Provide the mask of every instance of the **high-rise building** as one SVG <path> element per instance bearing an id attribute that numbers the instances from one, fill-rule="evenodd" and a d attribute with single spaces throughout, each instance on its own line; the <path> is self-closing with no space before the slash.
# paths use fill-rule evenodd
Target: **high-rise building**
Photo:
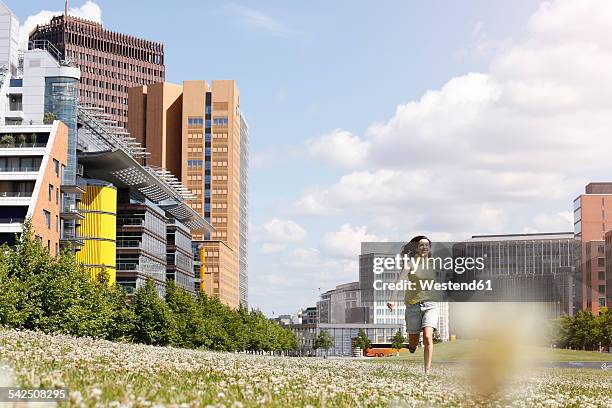
<path id="1" fill-rule="evenodd" d="M 200 279 L 198 289 L 219 297 L 221 301 L 233 307 L 247 303 L 247 268 L 246 251 L 248 235 L 247 202 L 248 130 L 246 122 L 240 112 L 240 97 L 236 82 L 231 80 L 215 80 L 210 84 L 204 81 L 194 80 L 178 85 L 163 83 L 129 89 L 129 131 L 151 154 L 146 160 L 147 164 L 164 167 L 180 176 L 180 181 L 196 196 L 189 204 L 216 228 L 211 234 L 194 235 L 194 240 L 200 244 Z"/>
<path id="2" fill-rule="evenodd" d="M 579 271 L 581 279 L 581 309 L 588 310 L 594 313 L 598 313 L 600 308 L 606 305 L 605 253 L 604 242 L 606 232 L 612 229 L 612 183 L 589 183 L 585 188 L 585 193 L 578 196 L 574 201 L 574 234 L 576 241 L 580 243 L 581 247 L 577 254 L 577 261 L 576 266 Z"/>
<path id="3" fill-rule="evenodd" d="M 18 65 L 18 50 L 19 44 L 18 40 L 19 36 L 19 22 L 17 18 L 7 6 L 0 0 L 0 18 L 3 34 L 0 38 L 0 66 L 3 66 L 11 75 L 15 75 L 17 73 Z"/>
<path id="4" fill-rule="evenodd" d="M 102 107 L 106 113 L 122 127 L 127 128 L 128 88 L 135 86 L 161 82 L 165 80 L 164 49 L 163 44 L 108 30 L 99 23 L 67 15 L 53 16 L 49 23 L 37 26 L 30 34 L 29 38 L 33 43 L 43 40 L 52 43 L 59 52 L 61 59 L 75 62 L 82 74 L 78 86 L 78 96 L 82 105 L 90 105 Z"/>

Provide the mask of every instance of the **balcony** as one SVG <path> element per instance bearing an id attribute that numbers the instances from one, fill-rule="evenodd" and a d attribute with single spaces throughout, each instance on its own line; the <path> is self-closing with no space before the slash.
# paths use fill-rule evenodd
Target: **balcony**
<path id="1" fill-rule="evenodd" d="M 165 282 L 166 278 L 166 272 L 165 268 L 156 271 L 144 270 L 147 269 L 138 263 L 134 262 L 125 263 L 127 262 L 117 262 L 116 267 L 117 273 L 120 274 L 123 272 L 123 276 L 127 274 L 132 275 L 136 274 L 141 276 L 148 277 L 161 282 Z"/>
<path id="2" fill-rule="evenodd" d="M 32 195 L 32 191 L 26 192 L 4 191 L 0 191 L 0 206 L 11 206 L 15 205 L 20 206 L 28 206 L 30 203 Z"/>
<path id="3" fill-rule="evenodd" d="M 0 149 L 10 149 L 33 148 L 45 148 L 48 140 L 48 134 L 44 134 L 42 135 L 35 132 L 31 133 L 23 133 L 15 132 L 13 133 L 7 133 L 0 135 Z M 5 155 L 4 150 L 1 154 Z M 7 115 L 9 118 L 13 116 Z"/>
<path id="4" fill-rule="evenodd" d="M 143 227 L 144 225 L 144 220 L 139 218 L 118 218 L 117 221 L 117 227 Z"/>
<path id="5" fill-rule="evenodd" d="M 65 220 L 83 220 L 85 217 L 79 210 L 74 202 L 68 202 L 63 205 L 60 212 L 60 217 Z"/>
<path id="6" fill-rule="evenodd" d="M 0 181 L 16 181 L 35 180 L 38 176 L 39 167 L 33 166 L 6 166 L 2 165 L 0 168 Z M 0 161 L 2 161 L 1 157 Z"/>
<path id="7" fill-rule="evenodd" d="M 142 244 L 140 240 L 130 240 L 120 239 L 116 241 L 116 244 L 117 248 L 141 248 Z"/>
<path id="8" fill-rule="evenodd" d="M 83 238 L 77 233 L 76 228 L 70 227 L 64 227 L 61 235 L 60 242 L 61 246 L 64 247 L 71 245 L 74 247 L 80 247 L 84 245 Z"/>
<path id="9" fill-rule="evenodd" d="M 0 172 L 37 172 L 39 171 L 39 167 L 21 166 L 17 166 L 19 167 L 0 167 Z"/>
<path id="10" fill-rule="evenodd" d="M 0 218 L 0 232 L 7 233 L 18 233 L 22 232 L 22 226 L 25 220 L 22 216 L 17 218 Z"/>
<path id="11" fill-rule="evenodd" d="M 63 178 L 61 188 L 62 192 L 70 194 L 84 194 L 86 191 L 86 182 L 82 178 L 77 176 L 74 181 L 67 178 Z"/>

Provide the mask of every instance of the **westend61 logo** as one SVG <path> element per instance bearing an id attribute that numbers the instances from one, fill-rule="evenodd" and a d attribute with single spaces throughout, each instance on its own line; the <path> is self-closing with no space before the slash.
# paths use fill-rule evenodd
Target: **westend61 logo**
<path id="1" fill-rule="evenodd" d="M 402 255 L 398 254 L 393 257 L 373 257 L 373 270 L 374 274 L 378 275 L 388 271 L 392 271 L 403 270 L 409 268 L 412 275 L 417 270 L 422 270 L 452 271 L 458 274 L 462 274 L 468 270 L 474 270 L 481 271 L 485 269 L 484 257 L 478 257 L 474 258 L 470 257 L 431 257 L 427 258 L 419 257 L 411 257 L 406 254 Z"/>

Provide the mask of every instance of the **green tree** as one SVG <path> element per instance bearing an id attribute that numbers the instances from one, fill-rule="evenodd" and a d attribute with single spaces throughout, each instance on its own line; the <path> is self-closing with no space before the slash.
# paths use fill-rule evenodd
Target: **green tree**
<path id="1" fill-rule="evenodd" d="M 6 147 L 13 147 L 15 143 L 15 141 L 14 137 L 10 134 L 4 134 L 0 140 L 0 145 L 2 145 Z"/>
<path id="2" fill-rule="evenodd" d="M 333 341 L 330 337 L 327 331 L 323 330 L 321 330 L 314 343 L 314 348 L 315 350 L 322 349 L 324 350 L 324 356 L 326 359 L 327 355 L 327 351 L 334 346 L 334 342 Z"/>
<path id="3" fill-rule="evenodd" d="M 359 329 L 358 336 L 353 339 L 353 347 L 357 348 L 361 348 L 362 350 L 366 350 L 370 348 L 371 348 L 371 342 L 364 329 Z"/>
<path id="4" fill-rule="evenodd" d="M 43 118 L 43 123 L 47 125 L 52 124 L 56 118 L 55 114 L 54 114 L 50 112 L 45 112 Z"/>
<path id="5" fill-rule="evenodd" d="M 398 330 L 394 336 L 392 340 L 392 342 L 391 347 L 397 351 L 397 355 L 399 356 L 399 350 L 404 347 L 404 344 L 406 340 L 401 330 Z"/>
<path id="6" fill-rule="evenodd" d="M 0 326 L 11 327 L 22 327 L 25 320 L 26 314 L 20 307 L 24 302 L 23 298 L 25 294 L 20 280 L 13 276 L 9 272 L 9 258 L 11 251 L 9 247 L 5 244 L 0 247 Z"/>
<path id="7" fill-rule="evenodd" d="M 176 340 L 176 324 L 171 311 L 167 304 L 158 296 L 155 285 L 151 279 L 147 279 L 145 285 L 138 289 L 134 295 L 133 304 L 135 314 L 134 335 L 134 340 L 140 343 L 158 345 L 166 345 L 173 344 Z"/>
<path id="8" fill-rule="evenodd" d="M 600 314 L 597 318 L 597 323 L 599 327 L 599 335 L 598 342 L 604 347 L 608 348 L 612 347 L 612 309 L 605 307 L 600 309 Z"/>

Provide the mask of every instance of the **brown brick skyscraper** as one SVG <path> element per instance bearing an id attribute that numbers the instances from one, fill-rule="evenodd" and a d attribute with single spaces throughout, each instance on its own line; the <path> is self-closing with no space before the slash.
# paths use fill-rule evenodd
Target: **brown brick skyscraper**
<path id="1" fill-rule="evenodd" d="M 127 128 L 128 91 L 130 87 L 161 82 L 165 80 L 164 48 L 162 43 L 154 42 L 107 30 L 98 23 L 70 16 L 61 15 L 53 17 L 48 24 L 37 26 L 30 34 L 29 41 L 47 40 L 57 48 L 65 59 L 73 60 L 81 70 L 81 79 L 78 87 L 80 103 L 104 107 L 105 111 L 123 127 Z"/>

